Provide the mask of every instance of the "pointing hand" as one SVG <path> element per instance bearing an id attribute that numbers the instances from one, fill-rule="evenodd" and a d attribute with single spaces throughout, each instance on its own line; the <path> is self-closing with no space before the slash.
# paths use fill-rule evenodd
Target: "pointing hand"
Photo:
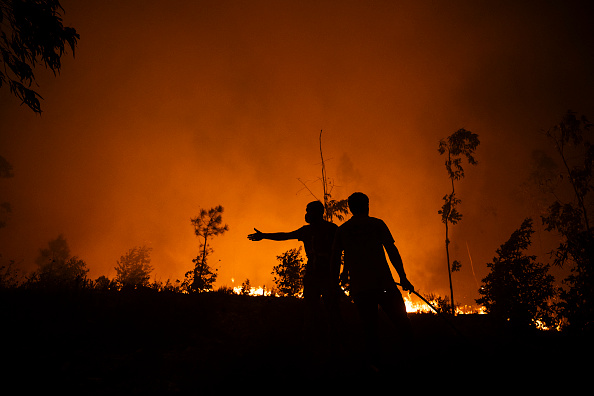
<path id="1" fill-rule="evenodd" d="M 248 239 L 252 241 L 259 241 L 263 239 L 263 233 L 258 230 L 254 228 L 254 230 L 257 232 L 248 235 Z"/>

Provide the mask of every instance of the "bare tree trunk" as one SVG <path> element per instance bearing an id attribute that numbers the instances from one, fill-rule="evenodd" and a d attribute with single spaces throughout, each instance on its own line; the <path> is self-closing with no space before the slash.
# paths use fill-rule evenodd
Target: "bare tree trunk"
<path id="1" fill-rule="evenodd" d="M 324 216 L 327 221 L 332 221 L 332 213 L 328 209 L 328 196 L 327 185 L 325 165 L 322 150 L 322 130 L 320 131 L 319 140 L 320 149 L 321 163 L 322 176 L 323 196 L 323 202 L 325 210 Z"/>
<path id="2" fill-rule="evenodd" d="M 452 280 L 452 270 L 450 261 L 449 248 L 450 241 L 449 238 L 449 231 L 448 222 L 451 214 L 454 196 L 455 193 L 454 180 L 455 179 L 451 178 L 452 192 L 449 199 L 449 210 L 448 208 L 449 213 L 447 215 L 445 224 L 446 230 L 446 238 L 445 242 L 446 248 L 446 252 L 448 271 L 450 292 L 451 302 L 451 314 L 455 316 L 455 308 L 453 287 Z M 449 152 L 448 154 L 448 158 L 451 158 Z"/>
<path id="3" fill-rule="evenodd" d="M 204 268 L 206 259 L 207 243 L 207 234 L 206 232 L 204 238 L 205 240 L 203 249 L 202 264 L 202 268 Z"/>
<path id="4" fill-rule="evenodd" d="M 450 241 L 448 235 L 448 225 L 447 220 L 445 225 L 446 229 L 446 237 L 445 242 L 446 252 L 447 262 L 449 281 L 450 292 L 451 302 L 451 312 L 453 316 L 455 314 L 454 299 L 453 287 L 452 280 L 452 273 L 450 261 L 449 248 Z"/>

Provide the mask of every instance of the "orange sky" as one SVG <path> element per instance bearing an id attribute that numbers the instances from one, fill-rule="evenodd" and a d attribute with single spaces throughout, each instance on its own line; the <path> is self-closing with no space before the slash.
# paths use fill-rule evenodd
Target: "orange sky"
<path id="1" fill-rule="evenodd" d="M 2 200 L 12 203 L 13 211 L 8 226 L 0 230 L 2 260 L 14 259 L 30 270 L 39 248 L 63 233 L 73 253 L 86 261 L 93 279 L 101 275 L 115 276 L 115 261 L 131 247 L 143 244 L 153 247 L 152 262 L 157 280 L 182 279 L 199 249 L 189 220 L 201 209 L 223 204 L 230 231 L 214 240 L 212 261 L 219 269 L 218 286 L 250 279 L 251 284 L 272 286 L 272 271 L 277 255 L 300 244 L 296 242 L 249 242 L 245 236 L 255 227 L 265 232 L 294 230 L 303 224 L 304 207 L 312 198 L 299 179 L 321 196 L 318 138 L 321 129 L 328 175 L 335 180 L 334 198 L 341 199 L 358 190 L 370 195 L 372 215 L 384 219 L 395 237 L 411 281 L 422 293 L 448 294 L 443 225 L 437 212 L 450 185 L 438 150 L 438 141 L 462 127 L 479 134 L 478 163 L 457 186 L 464 218 L 451 233 L 453 255 L 463 263 L 462 271 L 454 275 L 454 293 L 459 302 L 471 305 L 478 296 L 477 284 L 487 273 L 486 264 L 526 216 L 535 215 L 534 197 L 522 192 L 531 170 L 531 152 L 547 146 L 539 132 L 557 123 L 568 108 L 594 119 L 593 31 L 583 2 L 500 2 L 479 6 L 476 1 L 419 2 L 415 1 L 63 1 L 65 24 L 76 28 L 81 37 L 74 60 L 68 53 L 59 76 L 37 69 L 43 112 L 41 117 L 21 105 L 3 88 L 0 93 L 0 152 L 14 167 L 15 178 L 0 180 Z M 544 261 L 548 234 L 537 232 L 533 243 Z M 470 265 L 467 246 L 471 254 L 475 276 Z"/>

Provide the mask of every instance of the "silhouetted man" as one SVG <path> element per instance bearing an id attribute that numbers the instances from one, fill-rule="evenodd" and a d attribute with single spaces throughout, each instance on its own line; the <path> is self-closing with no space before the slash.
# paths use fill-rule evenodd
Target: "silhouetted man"
<path id="1" fill-rule="evenodd" d="M 392 276 L 386 257 L 386 252 L 400 279 L 400 283 L 405 290 L 414 290 L 413 286 L 409 281 L 406 276 L 401 258 L 392 236 L 386 224 L 380 219 L 369 216 L 369 199 L 364 193 L 356 192 L 348 198 L 349 209 L 353 216 L 338 228 L 334 243 L 332 260 L 335 265 L 339 265 L 341 256 L 344 251 L 344 267 L 340 277 L 348 277 L 350 288 L 350 294 L 358 310 L 363 327 L 367 347 L 372 359 L 376 359 L 379 350 L 378 339 L 378 304 L 397 327 L 401 336 L 407 339 L 412 333 L 403 298 Z"/>
<path id="2" fill-rule="evenodd" d="M 295 239 L 303 242 L 307 260 L 303 284 L 304 289 L 303 294 L 310 313 L 316 316 L 321 297 L 331 322 L 330 326 L 337 326 L 338 304 L 339 287 L 337 282 L 339 267 L 331 268 L 331 261 L 332 245 L 338 226 L 323 219 L 324 205 L 319 201 L 312 201 L 306 207 L 305 221 L 309 223 L 294 231 L 290 232 L 264 233 L 254 228 L 256 232 L 248 235 L 248 239 L 255 241 L 266 239 L 280 241 Z"/>

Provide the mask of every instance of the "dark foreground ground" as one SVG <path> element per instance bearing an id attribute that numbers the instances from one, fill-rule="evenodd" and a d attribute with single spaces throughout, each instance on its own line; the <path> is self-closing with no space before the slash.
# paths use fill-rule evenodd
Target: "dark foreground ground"
<path id="1" fill-rule="evenodd" d="M 405 350 L 393 336 L 387 322 L 382 319 L 383 364 L 371 368 L 364 360 L 356 315 L 349 303 L 342 305 L 346 341 L 337 347 L 329 338 L 307 336 L 304 330 L 304 301 L 289 298 L 253 297 L 212 293 L 193 295 L 154 293 L 132 293 L 51 295 L 13 292 L 0 294 L 2 358 L 2 389 L 15 389 L 10 394 L 50 393 L 87 395 L 188 394 L 209 394 L 224 392 L 253 392 L 261 394 L 292 394 L 325 391 L 354 393 L 366 385 L 367 391 L 428 393 L 432 391 L 473 393 L 527 391 L 534 395 L 539 392 L 588 393 L 593 389 L 592 337 L 543 332 L 519 334 L 494 326 L 487 315 L 461 315 L 447 320 L 434 314 L 410 314 L 416 337 L 406 341 Z"/>

